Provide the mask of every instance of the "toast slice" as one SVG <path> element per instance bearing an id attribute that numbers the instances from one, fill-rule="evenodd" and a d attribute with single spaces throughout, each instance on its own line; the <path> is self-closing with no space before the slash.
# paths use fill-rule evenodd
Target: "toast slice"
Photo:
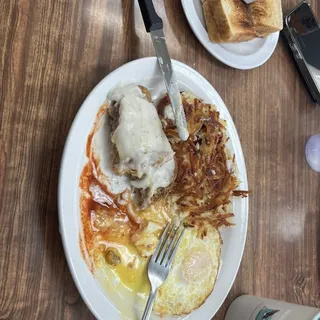
<path id="1" fill-rule="evenodd" d="M 203 11 L 207 29 L 210 41 L 217 43 L 222 42 L 218 28 L 212 12 L 211 9 L 210 3 L 208 0 L 204 0 L 203 3 Z"/>
<path id="2" fill-rule="evenodd" d="M 256 32 L 258 37 L 264 37 L 272 33 L 282 30 L 283 26 L 283 15 L 282 11 L 281 0 L 255 0 L 254 2 L 248 5 L 248 10 L 253 22 L 253 26 Z"/>
<path id="3" fill-rule="evenodd" d="M 252 3 L 248 5 L 242 0 L 203 0 L 202 3 L 209 39 L 213 42 L 218 43 L 232 43 L 248 41 L 258 37 L 265 37 L 274 32 L 280 31 L 283 26 L 281 0 L 256 0 Z"/>
<path id="4" fill-rule="evenodd" d="M 257 36 L 253 27 L 253 23 L 249 14 L 246 4 L 241 0 L 204 0 L 203 4 L 206 12 L 205 16 L 209 14 L 207 10 L 209 5 L 211 10 L 211 15 L 215 22 L 221 41 L 217 41 L 220 42 L 228 43 L 231 42 L 241 42 L 248 41 L 253 39 Z M 210 39 L 218 40 L 218 37 L 213 35 L 214 31 L 211 25 L 211 30 L 207 31 L 211 33 Z M 206 22 L 207 20 L 210 18 L 206 18 Z"/>

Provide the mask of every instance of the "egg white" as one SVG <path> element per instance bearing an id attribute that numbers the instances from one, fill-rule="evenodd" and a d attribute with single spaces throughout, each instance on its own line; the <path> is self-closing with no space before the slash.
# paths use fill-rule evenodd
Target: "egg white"
<path id="1" fill-rule="evenodd" d="M 167 314 L 178 315 L 190 313 L 193 310 L 201 306 L 212 291 L 217 277 L 220 263 L 221 246 L 222 242 L 220 232 L 216 229 L 209 226 L 206 229 L 206 235 L 201 239 L 198 235 L 198 227 L 186 229 L 174 260 L 173 265 L 168 277 L 165 282 L 159 289 L 153 311 L 162 315 Z"/>

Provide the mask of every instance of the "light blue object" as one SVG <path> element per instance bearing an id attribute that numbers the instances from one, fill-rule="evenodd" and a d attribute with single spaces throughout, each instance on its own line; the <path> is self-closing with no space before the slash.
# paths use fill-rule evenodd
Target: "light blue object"
<path id="1" fill-rule="evenodd" d="M 316 135 L 312 136 L 308 139 L 305 150 L 306 154 L 306 158 L 309 165 L 314 171 L 319 172 L 320 172 L 320 133 Z"/>

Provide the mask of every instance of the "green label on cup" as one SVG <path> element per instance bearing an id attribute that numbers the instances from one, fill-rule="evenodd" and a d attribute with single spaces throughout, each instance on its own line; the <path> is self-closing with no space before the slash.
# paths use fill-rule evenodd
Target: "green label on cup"
<path id="1" fill-rule="evenodd" d="M 259 313 L 256 317 L 256 320 L 272 320 L 273 315 L 279 312 L 280 310 L 269 309 L 269 308 L 264 307 Z"/>

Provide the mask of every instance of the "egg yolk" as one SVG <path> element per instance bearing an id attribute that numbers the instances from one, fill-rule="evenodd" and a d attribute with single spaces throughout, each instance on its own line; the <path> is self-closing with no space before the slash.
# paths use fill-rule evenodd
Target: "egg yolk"
<path id="1" fill-rule="evenodd" d="M 149 281 L 147 275 L 147 261 L 138 260 L 135 266 L 121 264 L 115 267 L 114 266 L 114 270 L 119 279 L 124 286 L 128 289 L 134 293 L 140 293 L 144 294 L 149 292 L 150 288 Z"/>
<path id="2" fill-rule="evenodd" d="M 117 249 L 120 255 L 120 262 L 116 265 L 111 265 L 107 263 L 108 266 L 119 280 L 127 289 L 136 294 L 140 293 L 145 294 L 150 291 L 150 286 L 147 274 L 148 259 L 142 258 L 138 253 L 134 245 L 126 244 L 126 246 L 113 243 L 112 245 Z"/>

